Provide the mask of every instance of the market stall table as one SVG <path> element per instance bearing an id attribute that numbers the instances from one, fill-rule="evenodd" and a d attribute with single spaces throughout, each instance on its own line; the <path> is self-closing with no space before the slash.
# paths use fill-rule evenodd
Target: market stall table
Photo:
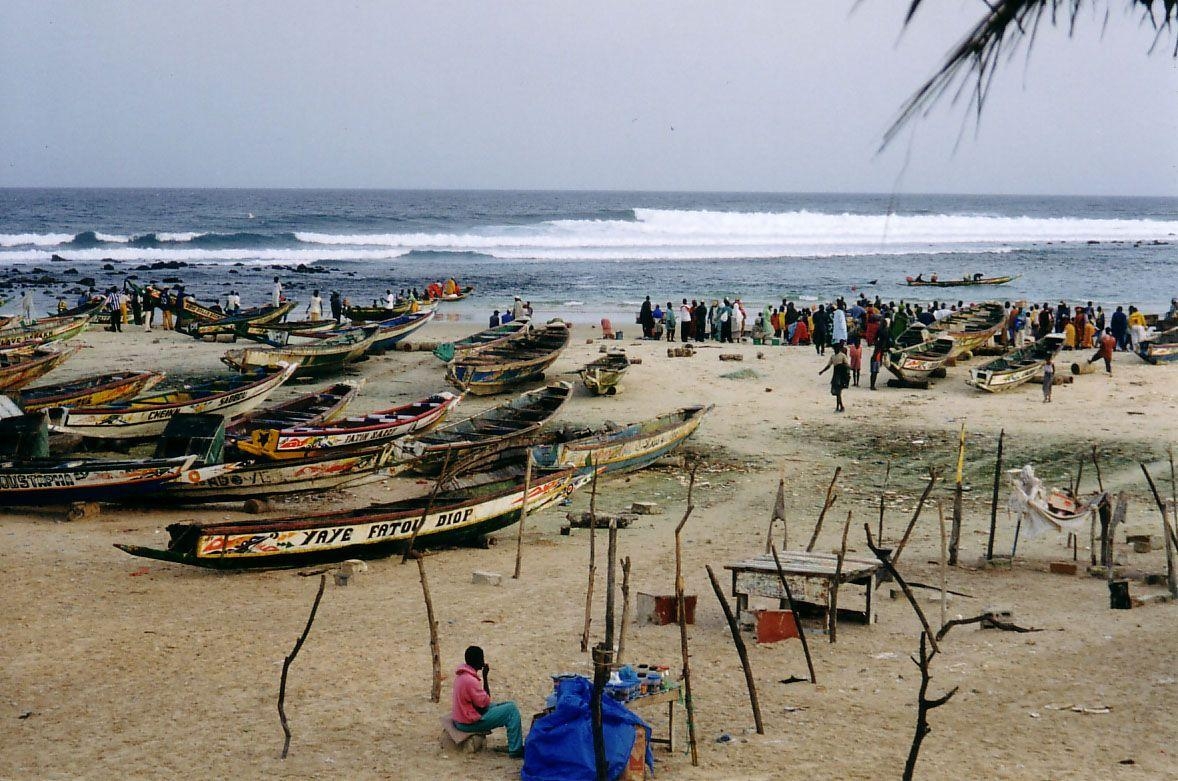
<path id="1" fill-rule="evenodd" d="M 667 703 L 668 727 L 667 738 L 658 738 L 653 736 L 654 732 L 652 727 L 651 744 L 659 744 L 668 746 L 668 750 L 673 752 L 675 748 L 675 727 L 674 710 L 676 705 L 680 703 L 681 689 L 679 683 L 668 683 L 665 690 L 652 694 L 642 695 L 623 703 L 627 708 L 636 713 L 641 709 L 652 708 L 660 704 Z"/>
<path id="2" fill-rule="evenodd" d="M 817 605 L 824 610 L 828 627 L 830 624 L 830 592 L 836 578 L 837 556 L 831 553 L 799 551 L 781 551 L 779 555 L 782 569 L 788 581 L 795 603 Z M 786 599 L 772 554 L 766 554 L 725 566 L 732 574 L 732 593 L 736 600 L 736 613 L 738 620 L 742 611 L 747 610 L 749 596 L 756 596 L 777 599 L 783 609 L 787 607 Z M 840 591 L 845 583 L 864 586 L 864 607 L 862 611 L 846 610 L 840 605 L 839 612 L 859 614 L 868 625 L 874 622 L 873 592 L 882 564 L 874 557 L 844 556 L 842 571 L 838 576 Z"/>

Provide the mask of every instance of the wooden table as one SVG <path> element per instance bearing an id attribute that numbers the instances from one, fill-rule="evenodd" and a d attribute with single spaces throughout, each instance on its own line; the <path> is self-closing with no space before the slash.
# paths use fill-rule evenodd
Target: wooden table
<path id="1" fill-rule="evenodd" d="M 795 603 L 818 605 L 825 610 L 827 625 L 830 626 L 830 592 L 836 578 L 837 558 L 836 554 L 801 551 L 781 551 L 779 557 Z M 738 620 L 742 610 L 748 610 L 748 596 L 759 596 L 777 599 L 782 609 L 788 608 L 772 554 L 765 554 L 753 558 L 724 566 L 732 572 L 732 593 L 736 600 L 736 613 Z M 844 583 L 864 586 L 864 607 L 862 611 L 849 610 L 846 612 L 860 615 L 869 626 L 874 620 L 873 593 L 881 563 L 873 557 L 845 556 L 838 580 L 841 592 Z M 839 612 L 845 611 L 840 603 Z"/>
<path id="2" fill-rule="evenodd" d="M 659 693 L 641 696 L 623 703 L 628 709 L 635 711 L 665 703 L 667 704 L 668 724 L 668 737 L 664 739 L 654 737 L 652 733 L 649 743 L 667 745 L 669 751 L 675 751 L 674 711 L 676 704 L 680 704 L 681 689 L 679 683 L 668 683 L 669 688 Z"/>

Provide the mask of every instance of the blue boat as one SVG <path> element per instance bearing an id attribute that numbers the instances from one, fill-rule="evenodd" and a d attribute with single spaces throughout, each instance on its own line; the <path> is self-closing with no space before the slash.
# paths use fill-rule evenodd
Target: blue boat
<path id="1" fill-rule="evenodd" d="M 484 348 L 476 352 L 454 360 L 448 366 L 447 381 L 475 395 L 492 395 L 506 391 L 517 385 L 542 379 L 545 371 L 569 344 L 572 329 L 565 323 L 556 319 L 542 328 L 534 328 L 522 336 L 506 343 Z"/>
<path id="2" fill-rule="evenodd" d="M 424 311 L 401 315 L 375 324 L 377 328 L 376 337 L 369 349 L 369 352 L 378 352 L 392 349 L 395 345 L 423 327 L 432 319 L 435 313 L 434 308 Z"/>

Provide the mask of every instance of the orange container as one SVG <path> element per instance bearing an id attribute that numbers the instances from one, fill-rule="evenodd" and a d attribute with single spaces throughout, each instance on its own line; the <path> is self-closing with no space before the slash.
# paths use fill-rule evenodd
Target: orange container
<path id="1" fill-rule="evenodd" d="M 771 643 L 798 637 L 796 619 L 792 611 L 784 610 L 757 610 L 756 639 L 758 643 Z"/>

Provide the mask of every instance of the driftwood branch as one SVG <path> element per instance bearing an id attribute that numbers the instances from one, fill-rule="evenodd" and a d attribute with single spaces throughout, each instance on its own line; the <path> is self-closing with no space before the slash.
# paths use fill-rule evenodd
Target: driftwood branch
<path id="1" fill-rule="evenodd" d="M 780 561 L 775 545 L 771 550 L 779 579 L 781 583 L 788 607 L 793 615 L 807 664 L 811 683 L 816 684 L 816 675 L 804 629 L 800 616 L 797 611 L 792 597 L 792 593 Z"/>
<path id="2" fill-rule="evenodd" d="M 418 567 L 429 628 L 432 669 L 431 702 L 438 703 L 440 699 L 442 680 L 440 645 L 438 635 L 438 623 L 436 619 L 428 584 L 424 563 L 424 557 L 419 553 L 413 553 Z"/>
<path id="3" fill-rule="evenodd" d="M 929 473 L 929 480 L 924 489 L 916 507 L 913 515 L 908 524 L 904 533 L 891 556 L 893 562 L 898 561 L 920 516 L 923 507 L 927 499 L 939 476 L 934 468 L 930 468 Z"/>
<path id="4" fill-rule="evenodd" d="M 969 618 L 963 618 L 950 620 L 944 623 L 936 635 L 937 640 L 942 640 L 952 628 L 985 622 L 997 630 L 1019 633 L 1032 633 L 1044 631 L 1042 629 L 1022 627 L 1012 623 L 999 620 L 992 614 L 987 613 Z"/>
<path id="5" fill-rule="evenodd" d="M 675 589 L 678 624 L 681 645 L 682 676 L 684 688 L 684 704 L 687 712 L 689 745 L 693 767 L 699 764 L 695 727 L 694 710 L 691 682 L 687 631 L 686 626 L 685 588 L 682 569 L 681 531 L 694 510 L 693 497 L 696 469 L 694 464 L 690 472 L 687 495 L 687 505 L 684 515 L 675 529 Z"/>
<path id="6" fill-rule="evenodd" d="M 618 636 L 617 651 L 614 663 L 621 664 L 624 658 L 627 629 L 630 619 L 631 602 L 630 597 L 630 583 L 631 559 L 627 556 L 621 560 L 622 571 L 623 575 L 621 588 L 623 601 L 620 625 L 618 629 Z"/>
<path id="7" fill-rule="evenodd" d="M 281 757 L 283 759 L 287 758 L 292 735 L 285 711 L 285 695 L 289 669 L 308 636 L 311 629 L 325 589 L 326 581 L 326 575 L 321 573 L 319 586 L 310 611 L 307 622 L 301 634 L 296 641 L 290 654 L 285 657 L 280 678 L 280 688 L 277 703 L 277 707 L 284 736 L 284 742 Z"/>
<path id="8" fill-rule="evenodd" d="M 833 505 L 837 498 L 834 492 L 836 484 L 841 472 L 841 466 L 836 468 L 830 484 L 826 492 L 823 508 L 820 513 L 811 537 L 806 549 L 807 552 L 812 552 L 815 546 L 823 524 L 824 518 L 827 512 Z"/>
<path id="9" fill-rule="evenodd" d="M 865 523 L 864 527 L 867 538 L 866 543 L 868 547 L 899 586 L 919 619 L 932 647 L 935 652 L 940 650 L 938 646 L 926 617 L 918 602 L 915 598 L 910 587 L 899 573 L 890 557 L 886 556 L 881 549 L 877 547 L 872 537 L 869 524 Z"/>
<path id="10" fill-rule="evenodd" d="M 998 441 L 996 461 L 993 483 L 989 531 L 986 556 L 987 560 L 992 560 L 996 531 L 997 510 L 1002 469 L 1004 437 L 1004 429 L 1001 429 Z"/>
<path id="11" fill-rule="evenodd" d="M 531 485 L 533 462 L 531 448 L 528 447 L 523 488 L 523 495 L 519 522 L 517 532 L 517 547 L 513 579 L 519 579 L 521 575 L 523 534 L 528 512 L 528 502 Z"/>
<path id="12" fill-rule="evenodd" d="M 598 476 L 596 465 L 591 463 L 593 474 L 590 499 L 589 548 L 589 562 L 583 626 L 580 647 L 583 653 L 589 651 L 589 639 L 592 616 L 592 603 L 595 579 L 595 546 L 596 512 L 595 513 Z"/>
<path id="13" fill-rule="evenodd" d="M 914 777 L 915 768 L 923 738 L 932 731 L 928 723 L 928 712 L 946 704 L 958 691 L 958 687 L 953 688 L 940 697 L 928 698 L 929 683 L 931 679 L 930 664 L 937 651 L 932 639 L 926 632 L 922 632 L 920 639 L 919 659 L 913 659 L 921 673 L 921 683 L 918 695 L 918 711 L 916 727 L 903 775 L 904 781 L 911 781 Z M 933 651 L 928 650 L 928 645 L 933 645 Z"/>
<path id="14" fill-rule="evenodd" d="M 848 532 L 852 517 L 852 512 L 848 511 L 841 538 L 841 546 L 837 554 L 835 576 L 831 588 L 828 609 L 828 631 L 829 641 L 832 645 L 836 642 L 838 615 L 838 599 L 839 589 L 846 553 Z"/>
<path id="15" fill-rule="evenodd" d="M 419 532 L 424 526 L 428 516 L 433 508 L 436 497 L 445 481 L 452 477 L 450 470 L 453 450 L 447 449 L 442 468 L 428 498 L 427 502 L 418 521 L 414 526 L 402 558 L 402 564 L 406 563 L 413 555 L 415 542 Z"/>
<path id="16" fill-rule="evenodd" d="M 754 677 L 751 668 L 746 646 L 735 617 L 712 568 L 707 564 L 706 570 L 715 593 L 723 611 L 739 656 L 745 677 L 754 719 L 757 734 L 764 734 L 764 730 Z"/>

